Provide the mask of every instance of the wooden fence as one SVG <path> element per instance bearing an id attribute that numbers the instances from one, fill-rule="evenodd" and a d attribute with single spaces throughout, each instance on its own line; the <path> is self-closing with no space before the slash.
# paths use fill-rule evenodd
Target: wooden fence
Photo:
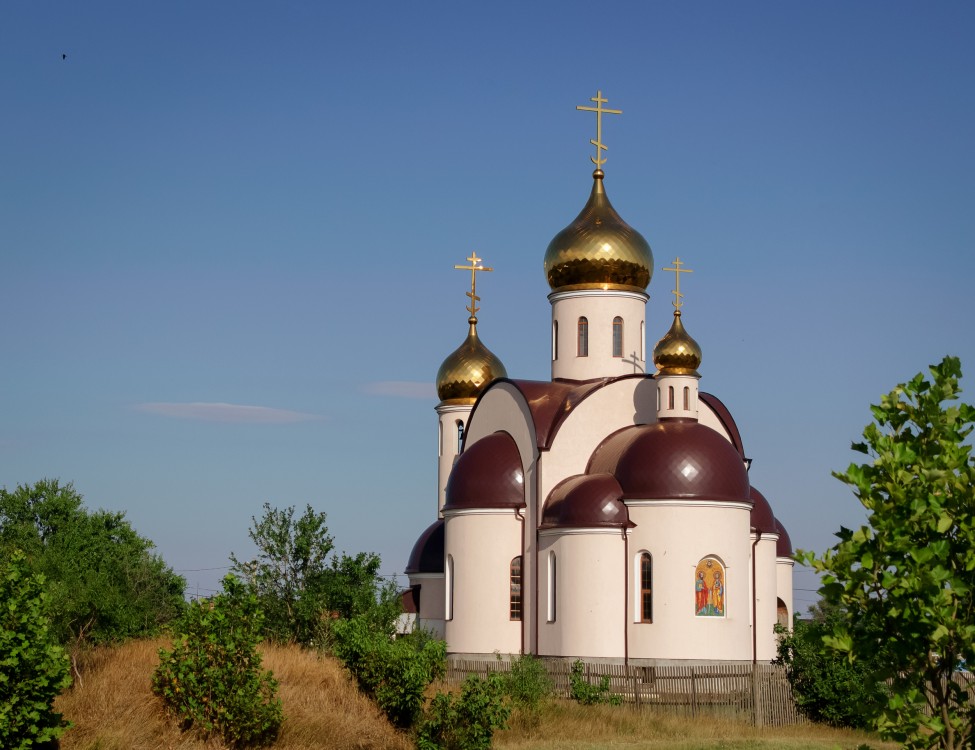
<path id="1" fill-rule="evenodd" d="M 626 705 L 692 717 L 702 714 L 717 714 L 750 722 L 759 726 L 780 726 L 805 723 L 804 717 L 797 711 L 784 667 L 765 664 L 742 664 L 686 666 L 628 666 L 620 664 L 584 663 L 584 674 L 589 683 L 598 684 L 604 676 L 609 678 L 610 693 L 620 697 Z M 448 665 L 447 682 L 459 685 L 470 673 L 483 677 L 492 672 L 510 672 L 511 662 L 507 660 L 485 661 L 451 659 Z M 572 663 L 558 660 L 542 660 L 552 681 L 555 695 L 564 698 L 571 697 L 570 675 Z"/>

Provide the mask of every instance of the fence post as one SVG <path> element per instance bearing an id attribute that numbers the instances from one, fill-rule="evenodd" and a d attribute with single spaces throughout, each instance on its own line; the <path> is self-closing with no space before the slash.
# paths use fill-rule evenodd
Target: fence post
<path id="1" fill-rule="evenodd" d="M 633 688 L 635 705 L 638 710 L 641 706 L 640 695 L 640 691 L 637 676 L 639 669 L 640 668 L 631 666 L 627 668 L 629 669 Z"/>
<path id="2" fill-rule="evenodd" d="M 751 671 L 753 715 L 753 724 L 757 727 L 762 725 L 762 720 L 760 706 L 760 693 L 758 677 L 758 665 L 753 662 Z"/>
<path id="3" fill-rule="evenodd" d="M 690 667 L 690 671 L 692 700 L 691 703 L 692 718 L 697 716 L 697 694 L 696 675 L 696 671 L 694 667 Z"/>

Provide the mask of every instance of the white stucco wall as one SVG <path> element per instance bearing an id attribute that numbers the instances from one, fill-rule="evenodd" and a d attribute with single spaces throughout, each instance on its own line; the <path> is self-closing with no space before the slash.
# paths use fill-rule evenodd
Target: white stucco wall
<path id="1" fill-rule="evenodd" d="M 458 454 L 457 423 L 461 422 L 466 428 L 471 410 L 473 405 L 462 405 L 440 404 L 435 408 L 438 415 L 438 480 L 437 493 L 438 501 L 437 510 L 439 514 L 445 502 L 445 491 L 448 478 Z"/>
<path id="2" fill-rule="evenodd" d="M 642 293 L 608 290 L 580 290 L 553 293 L 548 296 L 552 306 L 553 332 L 558 323 L 558 358 L 552 360 L 552 378 L 583 380 L 646 372 L 645 319 L 647 295 Z M 613 319 L 618 316 L 623 319 L 623 357 L 612 357 Z M 588 321 L 588 356 L 580 357 L 577 353 L 578 319 L 585 316 Z"/>
<path id="3" fill-rule="evenodd" d="M 510 562 L 521 553 L 522 524 L 513 511 L 446 511 L 445 516 L 445 608 L 448 614 L 444 629 L 448 653 L 489 654 L 497 650 L 506 653 L 520 653 L 522 622 L 510 620 Z M 449 604 L 452 589 L 452 618 Z M 453 578 L 450 582 L 451 561 Z"/>
<path id="4" fill-rule="evenodd" d="M 777 534 L 765 534 L 759 539 L 755 548 L 756 604 L 756 658 L 760 661 L 770 661 L 776 657 L 776 637 L 774 631 L 777 614 L 777 576 L 776 553 Z"/>
<path id="5" fill-rule="evenodd" d="M 777 597 L 784 602 L 788 610 L 788 626 L 791 630 L 795 614 L 793 602 L 793 582 L 794 562 L 791 558 L 785 557 L 776 557 L 776 583 Z"/>
<path id="6" fill-rule="evenodd" d="M 655 378 L 658 390 L 658 408 L 657 419 L 672 418 L 699 418 L 698 393 L 698 378 L 691 376 L 676 376 L 672 375 L 664 376 L 658 374 Z M 684 408 L 684 388 L 688 388 L 688 408 Z M 671 407 L 669 392 L 673 388 L 673 407 Z M 728 437 L 722 429 L 719 433 Z"/>
<path id="7" fill-rule="evenodd" d="M 638 525 L 630 532 L 629 553 L 632 561 L 645 549 L 653 556 L 654 623 L 635 623 L 634 596 L 628 597 L 629 655 L 631 659 L 751 661 L 750 592 L 750 505 L 746 503 L 687 501 L 627 501 L 631 521 Z M 694 572 L 699 560 L 709 556 L 717 557 L 725 566 L 725 617 L 696 617 L 694 610 Z"/>
<path id="8" fill-rule="evenodd" d="M 619 530 L 587 529 L 560 529 L 540 533 L 540 559 L 542 569 L 539 610 L 539 632 L 538 653 L 542 655 L 601 658 L 619 658 L 624 654 L 625 622 L 625 559 L 623 539 Z M 556 596 L 554 621 L 549 621 L 550 576 L 546 572 L 550 552 L 554 552 L 556 561 Z"/>

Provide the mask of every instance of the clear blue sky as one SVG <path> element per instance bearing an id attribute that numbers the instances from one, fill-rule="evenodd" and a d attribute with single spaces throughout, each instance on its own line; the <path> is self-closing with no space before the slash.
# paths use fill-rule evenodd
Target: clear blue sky
<path id="1" fill-rule="evenodd" d="M 850 451 L 879 395 L 949 352 L 961 356 L 971 400 L 975 400 L 975 339 L 972 294 L 975 265 L 975 4 L 958 2 L 676 3 L 94 3 L 17 1 L 0 8 L 0 484 L 9 488 L 50 476 L 74 482 L 91 506 L 121 510 L 202 593 L 218 582 L 230 552 L 249 555 L 247 528 L 264 501 L 325 510 L 339 550 L 381 552 L 384 572 L 401 572 L 416 535 L 435 517 L 436 466 L 433 380 L 439 363 L 465 336 L 467 276 L 451 268 L 474 249 L 496 270 L 480 283 L 482 337 L 516 378 L 549 377 L 549 309 L 541 259 L 550 238 L 576 215 L 590 191 L 592 117 L 574 111 L 600 88 L 622 115 L 605 123 L 607 190 L 620 214 L 649 240 L 659 269 L 678 255 L 687 262 L 685 323 L 704 348 L 702 388 L 722 398 L 739 421 L 753 477 L 800 547 L 823 550 L 839 526 L 860 523 L 859 504 L 830 474 L 856 458 Z M 649 345 L 669 327 L 671 278 L 658 270 L 650 286 Z M 798 591 L 800 608 L 814 596 Z"/>

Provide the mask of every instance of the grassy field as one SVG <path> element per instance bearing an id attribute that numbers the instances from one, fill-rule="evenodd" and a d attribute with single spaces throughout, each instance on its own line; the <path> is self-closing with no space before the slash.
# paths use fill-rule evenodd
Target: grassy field
<path id="1" fill-rule="evenodd" d="M 516 716 L 510 729 L 496 735 L 495 747 L 544 750 L 651 749 L 658 750 L 835 750 L 853 750 L 866 743 L 874 750 L 891 750 L 896 747 L 864 734 L 810 726 L 764 729 L 709 718 L 679 719 L 607 706 L 583 707 L 565 701 L 554 701 L 545 707 L 536 726 Z M 83 662 L 83 680 L 57 699 L 56 707 L 75 726 L 62 738 L 61 750 L 168 750 L 178 748 L 215 750 L 224 746 L 216 740 L 202 741 L 191 733 L 181 733 L 150 689 L 150 677 L 164 640 L 132 642 L 120 647 L 96 649 Z M 326 749 L 333 750 L 398 750 L 412 747 L 410 739 L 392 728 L 368 699 L 360 695 L 336 660 L 292 647 L 264 646 L 264 661 L 280 682 L 285 721 L 279 740 L 273 747 L 282 750 Z"/>

